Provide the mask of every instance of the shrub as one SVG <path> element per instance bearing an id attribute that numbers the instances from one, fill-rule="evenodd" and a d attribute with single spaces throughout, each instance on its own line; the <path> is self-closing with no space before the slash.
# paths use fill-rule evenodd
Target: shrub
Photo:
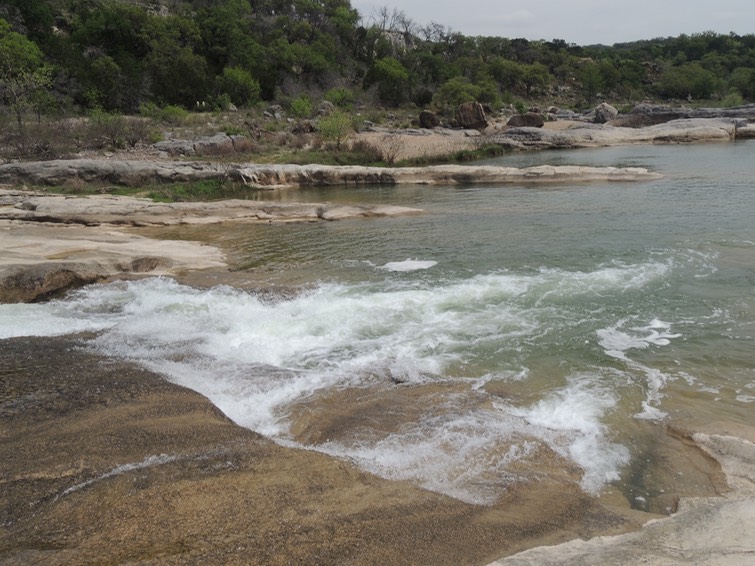
<path id="1" fill-rule="evenodd" d="M 713 73 L 705 69 L 698 63 L 688 63 L 678 67 L 672 67 L 666 70 L 661 77 L 657 87 L 663 97 L 681 99 L 686 98 L 703 99 L 708 98 L 720 88 L 721 80 Z"/>
<path id="2" fill-rule="evenodd" d="M 309 97 L 305 95 L 302 95 L 290 101 L 290 111 L 295 118 L 300 119 L 309 118 L 312 114 L 312 103 Z"/>
<path id="3" fill-rule="evenodd" d="M 436 107 L 445 110 L 453 109 L 465 102 L 473 102 L 477 101 L 481 91 L 480 87 L 471 83 L 466 77 L 456 77 L 449 80 L 438 89 L 433 97 L 433 102 Z"/>
<path id="4" fill-rule="evenodd" d="M 148 138 L 150 134 L 149 124 L 147 120 L 137 117 L 130 117 L 125 120 L 124 135 L 124 139 L 129 146 L 133 148 L 140 142 Z"/>
<path id="5" fill-rule="evenodd" d="M 354 92 L 350 89 L 342 87 L 338 87 L 330 90 L 324 95 L 324 99 L 341 108 L 351 108 L 355 100 Z"/>
<path id="6" fill-rule="evenodd" d="M 108 145 L 114 148 L 121 148 L 125 147 L 126 139 L 126 120 L 121 114 L 113 113 L 109 113 L 99 109 L 95 109 L 90 115 L 90 124 L 91 138 L 94 140 L 99 140 L 101 145 Z"/>
<path id="7" fill-rule="evenodd" d="M 735 89 L 731 89 L 729 93 L 723 98 L 721 102 L 721 106 L 729 108 L 734 107 L 741 106 L 744 104 L 744 100 L 741 94 Z"/>
<path id="8" fill-rule="evenodd" d="M 241 106 L 245 106 L 256 103 L 260 100 L 260 85 L 247 70 L 237 67 L 226 67 L 218 79 L 218 91 L 222 94 L 226 94 L 234 104 Z"/>
<path id="9" fill-rule="evenodd" d="M 142 105 L 139 110 L 140 114 L 145 117 L 169 124 L 176 125 L 181 123 L 188 117 L 189 112 L 182 107 L 175 105 L 169 105 L 162 108 L 151 102 L 149 102 Z"/>
<path id="10" fill-rule="evenodd" d="M 330 142 L 335 142 L 336 149 L 340 150 L 341 144 L 348 136 L 352 130 L 351 119 L 347 113 L 337 110 L 328 115 L 321 118 L 319 122 L 319 130 L 323 139 Z"/>

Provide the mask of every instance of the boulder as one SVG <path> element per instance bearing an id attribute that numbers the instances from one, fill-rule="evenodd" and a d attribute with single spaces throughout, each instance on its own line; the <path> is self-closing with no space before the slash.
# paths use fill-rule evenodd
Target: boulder
<path id="1" fill-rule="evenodd" d="M 432 129 L 440 125 L 440 120 L 437 115 L 433 112 L 428 110 L 423 110 L 419 115 L 419 127 L 426 129 Z"/>
<path id="2" fill-rule="evenodd" d="M 329 101 L 323 100 L 318 107 L 317 114 L 320 116 L 326 116 L 330 114 L 335 111 L 335 105 Z"/>
<path id="3" fill-rule="evenodd" d="M 596 107 L 595 111 L 595 115 L 593 119 L 594 123 L 603 124 L 611 121 L 617 118 L 619 114 L 618 110 L 610 104 L 606 103 L 601 103 Z"/>
<path id="4" fill-rule="evenodd" d="M 97 264 L 90 263 L 52 262 L 43 264 L 16 266 L 0 272 L 0 303 L 34 302 L 51 298 L 58 296 L 69 290 L 100 281 L 110 275 L 109 271 Z"/>
<path id="5" fill-rule="evenodd" d="M 224 133 L 218 133 L 211 136 L 204 137 L 193 140 L 181 140 L 175 139 L 158 142 L 153 145 L 154 149 L 168 154 L 172 156 L 182 155 L 184 156 L 207 155 L 224 155 L 232 153 L 248 146 L 246 137 L 237 135 L 231 136 Z"/>
<path id="6" fill-rule="evenodd" d="M 294 134 L 306 134 L 315 132 L 316 130 L 315 126 L 312 121 L 306 120 L 297 122 L 292 128 L 291 131 Z"/>
<path id="7" fill-rule="evenodd" d="M 458 106 L 455 113 L 455 126 L 465 129 L 474 129 L 479 130 L 487 128 L 488 124 L 483 106 L 477 102 L 467 102 Z"/>
<path id="8" fill-rule="evenodd" d="M 164 152 L 171 156 L 176 156 L 180 155 L 187 156 L 191 156 L 195 155 L 194 142 L 190 140 L 165 140 L 153 144 L 153 148 L 160 152 Z"/>
<path id="9" fill-rule="evenodd" d="M 528 127 L 543 128 L 545 120 L 541 114 L 533 112 L 526 112 L 528 113 L 514 115 L 508 120 L 507 125 L 511 127 Z"/>
<path id="10" fill-rule="evenodd" d="M 233 140 L 231 137 L 224 133 L 219 133 L 212 136 L 198 139 L 194 143 L 194 147 L 196 155 L 227 155 L 235 152 Z"/>

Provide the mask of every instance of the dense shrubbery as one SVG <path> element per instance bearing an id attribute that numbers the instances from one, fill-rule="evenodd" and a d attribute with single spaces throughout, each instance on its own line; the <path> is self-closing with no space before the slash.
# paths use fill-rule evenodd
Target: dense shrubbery
<path id="1" fill-rule="evenodd" d="M 0 101 L 21 145 L 27 135 L 24 117 L 41 116 L 56 110 L 69 116 L 101 109 L 101 116 L 140 113 L 171 124 L 181 119 L 180 110 L 250 107 L 262 100 L 283 104 L 296 118 L 307 118 L 323 98 L 347 111 L 360 101 L 395 106 L 409 103 L 447 111 L 460 102 L 474 100 L 495 106 L 520 99 L 550 101 L 575 107 L 594 104 L 600 98 L 627 105 L 645 98 L 691 100 L 715 99 L 722 105 L 755 99 L 755 35 L 738 36 L 707 33 L 608 46 L 577 46 L 560 40 L 542 41 L 488 37 L 467 37 L 434 23 L 422 28 L 397 11 L 383 10 L 369 22 L 360 19 L 348 0 L 223 0 L 5 0 L 0 23 Z"/>

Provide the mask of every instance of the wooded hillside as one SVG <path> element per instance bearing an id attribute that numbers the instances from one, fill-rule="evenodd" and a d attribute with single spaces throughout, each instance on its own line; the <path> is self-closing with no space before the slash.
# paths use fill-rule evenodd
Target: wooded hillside
<path id="1" fill-rule="evenodd" d="M 422 27 L 398 11 L 386 8 L 373 15 L 360 15 L 347 0 L 9 0 L 0 5 L 0 96 L 7 114 L 20 117 L 23 112 L 76 114 L 96 110 L 134 114 L 147 105 L 216 108 L 251 106 L 260 101 L 274 101 L 295 113 L 324 98 L 345 107 L 357 100 L 387 107 L 409 104 L 443 111 L 469 99 L 495 106 L 534 101 L 549 101 L 579 109 L 601 99 L 630 104 L 646 98 L 689 101 L 713 100 L 720 105 L 732 105 L 755 99 L 755 35 L 705 33 L 606 46 L 579 46 L 557 39 L 542 41 L 496 37 L 467 37 L 434 22 Z"/>

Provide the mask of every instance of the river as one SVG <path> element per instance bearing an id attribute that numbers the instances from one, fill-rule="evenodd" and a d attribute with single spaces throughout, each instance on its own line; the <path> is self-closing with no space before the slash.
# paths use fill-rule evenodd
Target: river
<path id="1" fill-rule="evenodd" d="M 207 396 L 232 419 L 283 444 L 310 448 L 348 459 L 383 477 L 405 480 L 468 502 L 490 505 L 513 483 L 566 474 L 593 495 L 616 487 L 633 507 L 658 509 L 665 488 L 645 462 L 659 431 L 669 426 L 700 427 L 714 422 L 753 426 L 755 382 L 755 142 L 683 146 L 634 146 L 507 155 L 492 162 L 516 167 L 542 164 L 646 167 L 665 176 L 652 182 L 492 186 L 415 186 L 306 189 L 277 193 L 281 200 L 388 203 L 423 208 L 420 216 L 318 223 L 179 228 L 164 231 L 165 236 L 203 239 L 223 246 L 235 268 L 266 287 L 264 294 L 222 286 L 197 290 L 163 277 L 87 287 L 59 301 L 30 305 L 0 305 L 0 337 L 94 332 L 89 346 L 106 355 L 127 358 Z"/>

